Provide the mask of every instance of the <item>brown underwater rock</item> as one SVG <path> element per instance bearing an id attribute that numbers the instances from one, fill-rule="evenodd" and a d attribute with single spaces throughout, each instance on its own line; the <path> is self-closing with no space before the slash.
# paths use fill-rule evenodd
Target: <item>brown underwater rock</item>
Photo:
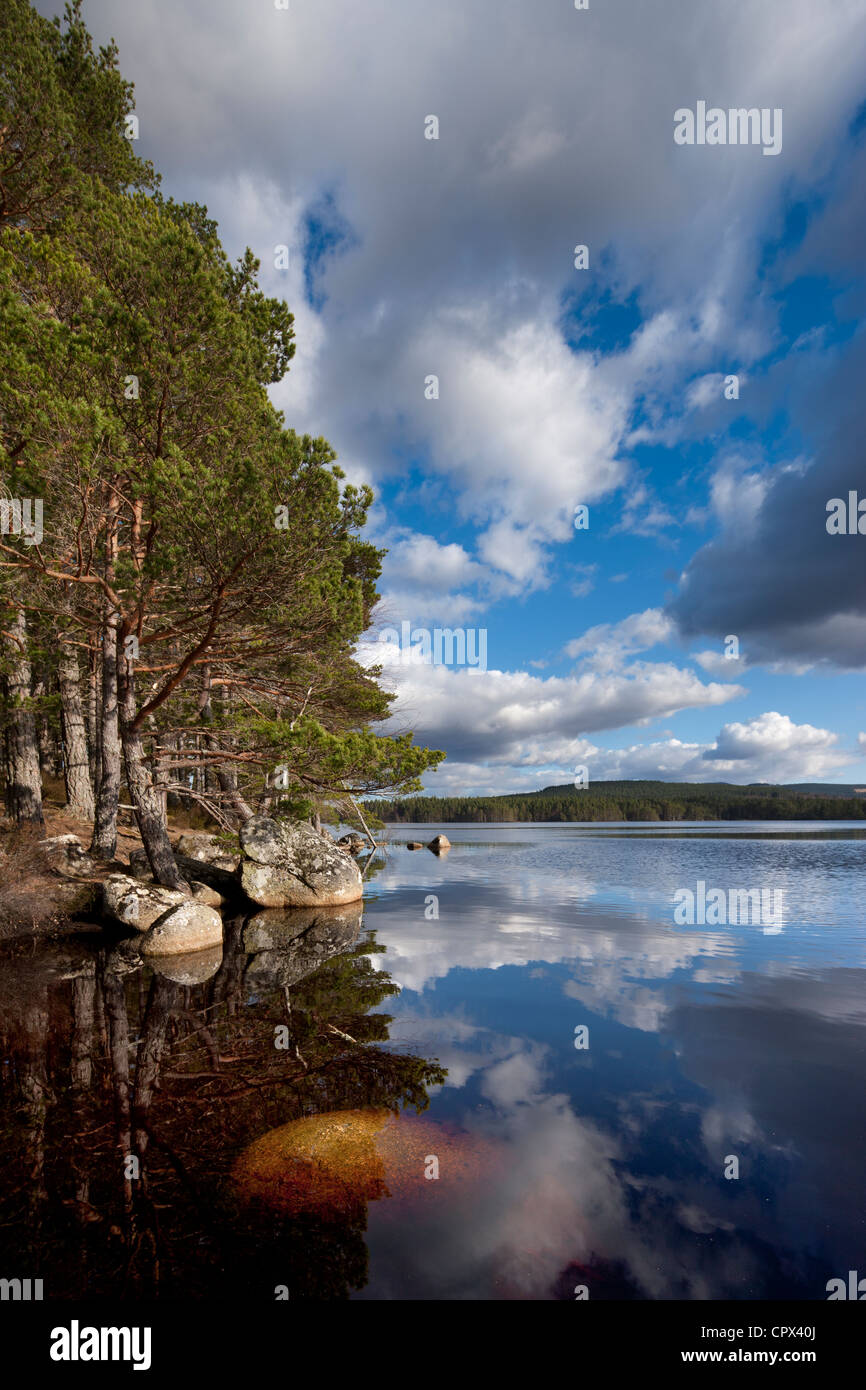
<path id="1" fill-rule="evenodd" d="M 244 1150 L 235 1164 L 234 1176 L 241 1195 L 287 1215 L 310 1214 L 326 1220 L 357 1215 L 370 1200 L 389 1199 L 395 1214 L 408 1203 L 436 1201 L 438 1196 L 457 1191 L 469 1193 L 489 1179 L 501 1160 L 499 1146 L 481 1136 L 457 1131 L 429 1120 L 393 1113 L 385 1108 L 341 1111 L 308 1116 L 268 1132 Z M 438 1165 L 438 1178 L 428 1177 L 434 1157 Z"/>

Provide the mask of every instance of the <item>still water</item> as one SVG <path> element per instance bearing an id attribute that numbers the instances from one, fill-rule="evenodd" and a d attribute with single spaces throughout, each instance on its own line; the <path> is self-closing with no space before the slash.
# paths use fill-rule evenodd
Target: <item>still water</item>
<path id="1" fill-rule="evenodd" d="M 129 946 L 86 931 L 64 941 L 6 943 L 0 955 L 2 1070 L 0 1276 L 44 1277 L 46 1297 L 373 1299 L 825 1299 L 827 1280 L 866 1270 L 866 948 L 863 823 L 398 826 L 368 873 L 363 908 L 227 919 L 224 952 L 148 969 Z M 773 891 L 778 909 L 771 921 L 676 923 L 675 895 L 713 889 Z M 444 828 L 454 847 L 442 856 L 404 848 Z"/>

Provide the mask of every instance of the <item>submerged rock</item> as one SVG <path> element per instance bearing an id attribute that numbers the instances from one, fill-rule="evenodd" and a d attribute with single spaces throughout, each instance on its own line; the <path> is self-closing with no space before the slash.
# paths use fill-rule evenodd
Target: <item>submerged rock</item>
<path id="1" fill-rule="evenodd" d="M 222 920 L 214 908 L 191 899 L 184 899 L 179 905 L 173 906 L 154 922 L 142 939 L 139 948 L 142 954 L 148 956 L 185 954 L 222 946 Z"/>
<path id="2" fill-rule="evenodd" d="M 329 1220 L 358 1214 L 368 1201 L 391 1198 L 396 1212 L 410 1202 L 435 1202 L 444 1194 L 464 1191 L 468 1193 L 489 1180 L 501 1156 L 498 1146 L 481 1136 L 453 1130 L 431 1121 L 378 1109 L 340 1111 L 304 1117 L 265 1134 L 246 1149 L 235 1163 L 234 1176 L 242 1195 L 286 1214 L 309 1214 Z M 431 1169 L 430 1160 L 435 1158 L 435 1171 Z"/>
<path id="3" fill-rule="evenodd" d="M 406 844 L 407 849 L 414 851 L 423 849 L 424 845 L 420 842 L 416 841 L 411 841 Z"/>
<path id="4" fill-rule="evenodd" d="M 359 868 L 344 852 L 324 839 L 307 823 L 284 824 L 265 817 L 255 817 L 240 829 L 240 840 L 244 856 L 241 866 L 241 884 L 248 898 L 264 907 L 308 907 L 341 905 L 359 900 L 363 892 L 363 884 Z"/>

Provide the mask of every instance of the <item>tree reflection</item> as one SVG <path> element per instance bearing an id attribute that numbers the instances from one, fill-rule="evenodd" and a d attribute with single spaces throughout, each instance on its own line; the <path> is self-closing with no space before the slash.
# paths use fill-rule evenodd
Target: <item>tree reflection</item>
<path id="1" fill-rule="evenodd" d="M 445 1080 L 438 1063 L 387 1049 L 391 1017 L 377 1009 L 399 990 L 372 958 L 383 951 L 371 932 L 361 936 L 361 904 L 349 908 L 259 915 L 226 922 L 223 956 L 169 958 L 156 970 L 142 964 L 131 941 L 108 949 L 99 937 L 50 943 L 7 943 L 0 958 L 0 1040 L 3 1049 L 0 1172 L 6 1214 L 0 1235 L 4 1275 L 44 1278 L 46 1298 L 254 1297 L 273 1300 L 279 1287 L 295 1298 L 344 1299 L 368 1277 L 364 1213 L 347 1214 L 341 1222 L 283 1218 L 239 1201 L 230 1173 L 237 1153 L 262 1133 L 302 1116 L 349 1108 L 427 1109 L 429 1087 Z"/>

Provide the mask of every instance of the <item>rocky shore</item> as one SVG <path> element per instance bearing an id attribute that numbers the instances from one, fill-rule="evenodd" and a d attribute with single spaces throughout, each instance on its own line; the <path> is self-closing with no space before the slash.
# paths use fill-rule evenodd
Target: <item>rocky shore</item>
<path id="1" fill-rule="evenodd" d="M 68 830 L 4 848 L 6 880 L 0 893 L 0 938 L 52 934 L 71 918 L 96 917 L 127 934 L 137 933 L 136 948 L 143 956 L 180 955 L 220 947 L 223 933 L 222 908 L 249 915 L 260 909 L 310 910 L 345 907 L 361 900 L 364 885 L 355 855 L 364 843 L 357 837 L 344 837 L 345 843 L 335 843 L 327 832 L 319 832 L 307 823 L 288 824 L 257 816 L 245 824 L 237 837 L 185 830 L 173 844 L 176 863 L 188 890 L 168 888 L 155 881 L 145 850 L 137 842 L 128 849 L 128 860 L 101 865 L 88 856 L 82 836 Z"/>

